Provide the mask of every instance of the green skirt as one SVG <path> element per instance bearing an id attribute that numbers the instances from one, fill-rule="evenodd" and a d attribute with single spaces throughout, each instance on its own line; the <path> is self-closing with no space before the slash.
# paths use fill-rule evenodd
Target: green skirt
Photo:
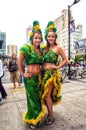
<path id="1" fill-rule="evenodd" d="M 40 82 L 39 78 L 40 80 L 39 76 L 32 76 L 30 79 L 26 78 L 24 78 L 25 89 L 26 91 L 27 105 L 27 112 L 24 112 L 23 117 L 23 121 L 26 123 L 35 125 L 40 121 L 41 121 L 44 116 L 45 110 L 42 106 L 41 100 L 39 96 L 39 88 L 38 90 L 39 86 L 38 88 Z"/>
<path id="2" fill-rule="evenodd" d="M 60 103 L 62 97 L 61 94 L 62 83 L 61 79 L 61 75 L 60 71 L 56 70 L 45 70 L 47 71 L 43 71 L 42 74 L 42 81 L 41 90 L 41 94 L 42 102 L 45 103 L 45 98 L 48 92 L 50 84 L 51 85 L 52 84 L 53 85 L 53 89 L 51 95 L 52 101 L 54 106 L 54 104 L 56 104 Z"/>

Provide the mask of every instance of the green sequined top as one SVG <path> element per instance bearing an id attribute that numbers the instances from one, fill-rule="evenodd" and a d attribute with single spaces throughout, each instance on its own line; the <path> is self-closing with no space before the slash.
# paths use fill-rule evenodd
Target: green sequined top
<path id="1" fill-rule="evenodd" d="M 54 52 L 52 50 L 48 50 L 47 53 L 44 54 L 43 58 L 43 62 L 47 62 L 54 63 L 56 64 L 58 60 L 58 55 Z"/>
<path id="2" fill-rule="evenodd" d="M 37 51 L 36 53 L 32 45 L 32 44 L 25 44 L 20 48 L 20 52 L 19 50 L 20 54 L 24 54 L 24 58 L 26 62 L 26 65 L 31 64 L 38 64 L 42 63 L 42 58 L 41 53 L 40 55 Z"/>

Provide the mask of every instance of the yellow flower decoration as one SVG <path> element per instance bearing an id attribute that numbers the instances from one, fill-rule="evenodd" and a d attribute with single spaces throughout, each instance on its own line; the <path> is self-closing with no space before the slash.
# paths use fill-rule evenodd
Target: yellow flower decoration
<path id="1" fill-rule="evenodd" d="M 47 44 L 43 43 L 40 45 L 41 49 L 43 49 L 47 46 L 45 45 Z"/>
<path id="2" fill-rule="evenodd" d="M 40 26 L 38 25 L 37 25 L 33 27 L 35 31 L 36 30 L 40 30 Z"/>
<path id="3" fill-rule="evenodd" d="M 54 25 L 53 24 L 48 27 L 50 29 L 54 28 Z"/>
<path id="4" fill-rule="evenodd" d="M 33 35 L 35 32 L 39 32 L 40 34 L 42 36 L 42 32 L 38 21 L 34 21 L 33 24 L 32 29 L 32 33 L 31 31 L 29 35 L 30 37 L 30 41 L 32 41 Z M 41 41 L 44 39 L 41 37 Z"/>
<path id="5" fill-rule="evenodd" d="M 31 38 L 33 34 L 33 32 L 30 32 L 29 35 Z"/>

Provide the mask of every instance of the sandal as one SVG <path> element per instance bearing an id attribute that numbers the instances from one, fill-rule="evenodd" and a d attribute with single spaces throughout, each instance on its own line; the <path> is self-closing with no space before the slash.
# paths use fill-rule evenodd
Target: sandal
<path id="1" fill-rule="evenodd" d="M 54 123 L 55 120 L 54 117 L 47 116 L 45 119 L 44 123 L 47 125 L 52 125 L 50 124 Z"/>
<path id="2" fill-rule="evenodd" d="M 33 130 L 40 130 L 34 125 L 29 125 L 29 128 Z"/>
<path id="3" fill-rule="evenodd" d="M 49 116 L 47 115 L 44 120 L 44 122 L 48 121 Z"/>

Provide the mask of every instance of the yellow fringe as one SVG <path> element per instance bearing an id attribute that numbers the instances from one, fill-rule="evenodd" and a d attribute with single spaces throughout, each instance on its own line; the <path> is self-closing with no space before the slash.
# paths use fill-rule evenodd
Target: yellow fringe
<path id="1" fill-rule="evenodd" d="M 54 83 L 53 93 L 52 94 L 54 96 L 56 95 L 58 97 L 61 96 L 61 88 L 62 88 L 62 83 L 61 83 L 61 75 L 60 72 L 58 70 L 55 70 L 55 72 L 53 73 L 53 75 L 51 75 L 51 78 L 50 78 L 46 81 L 46 84 L 44 84 L 44 92 L 42 96 L 42 103 L 44 103 L 44 99 L 48 92 L 49 87 L 52 83 Z M 58 101 L 57 102 L 53 102 L 53 105 L 56 105 L 59 104 L 61 102 L 61 99 L 58 99 Z M 58 82 L 56 80 L 58 80 Z M 59 92 L 57 93 L 57 91 Z M 47 74 L 46 74 L 47 77 Z M 56 94 L 57 94 L 57 95 Z"/>
<path id="2" fill-rule="evenodd" d="M 58 99 L 58 102 L 54 102 L 53 105 L 55 106 L 61 102 L 61 99 Z"/>
<path id="3" fill-rule="evenodd" d="M 43 105 L 42 111 L 39 116 L 35 119 L 34 118 L 32 119 L 25 119 L 27 112 L 24 112 L 23 115 L 23 121 L 26 123 L 35 125 L 40 121 L 42 120 L 45 115 L 46 111 L 46 109 Z"/>
<path id="4" fill-rule="evenodd" d="M 44 86 L 44 94 L 42 96 L 42 100 L 43 100 L 48 92 L 49 83 L 50 84 L 51 84 L 53 80 L 53 76 L 50 78 L 49 78 Z"/>

